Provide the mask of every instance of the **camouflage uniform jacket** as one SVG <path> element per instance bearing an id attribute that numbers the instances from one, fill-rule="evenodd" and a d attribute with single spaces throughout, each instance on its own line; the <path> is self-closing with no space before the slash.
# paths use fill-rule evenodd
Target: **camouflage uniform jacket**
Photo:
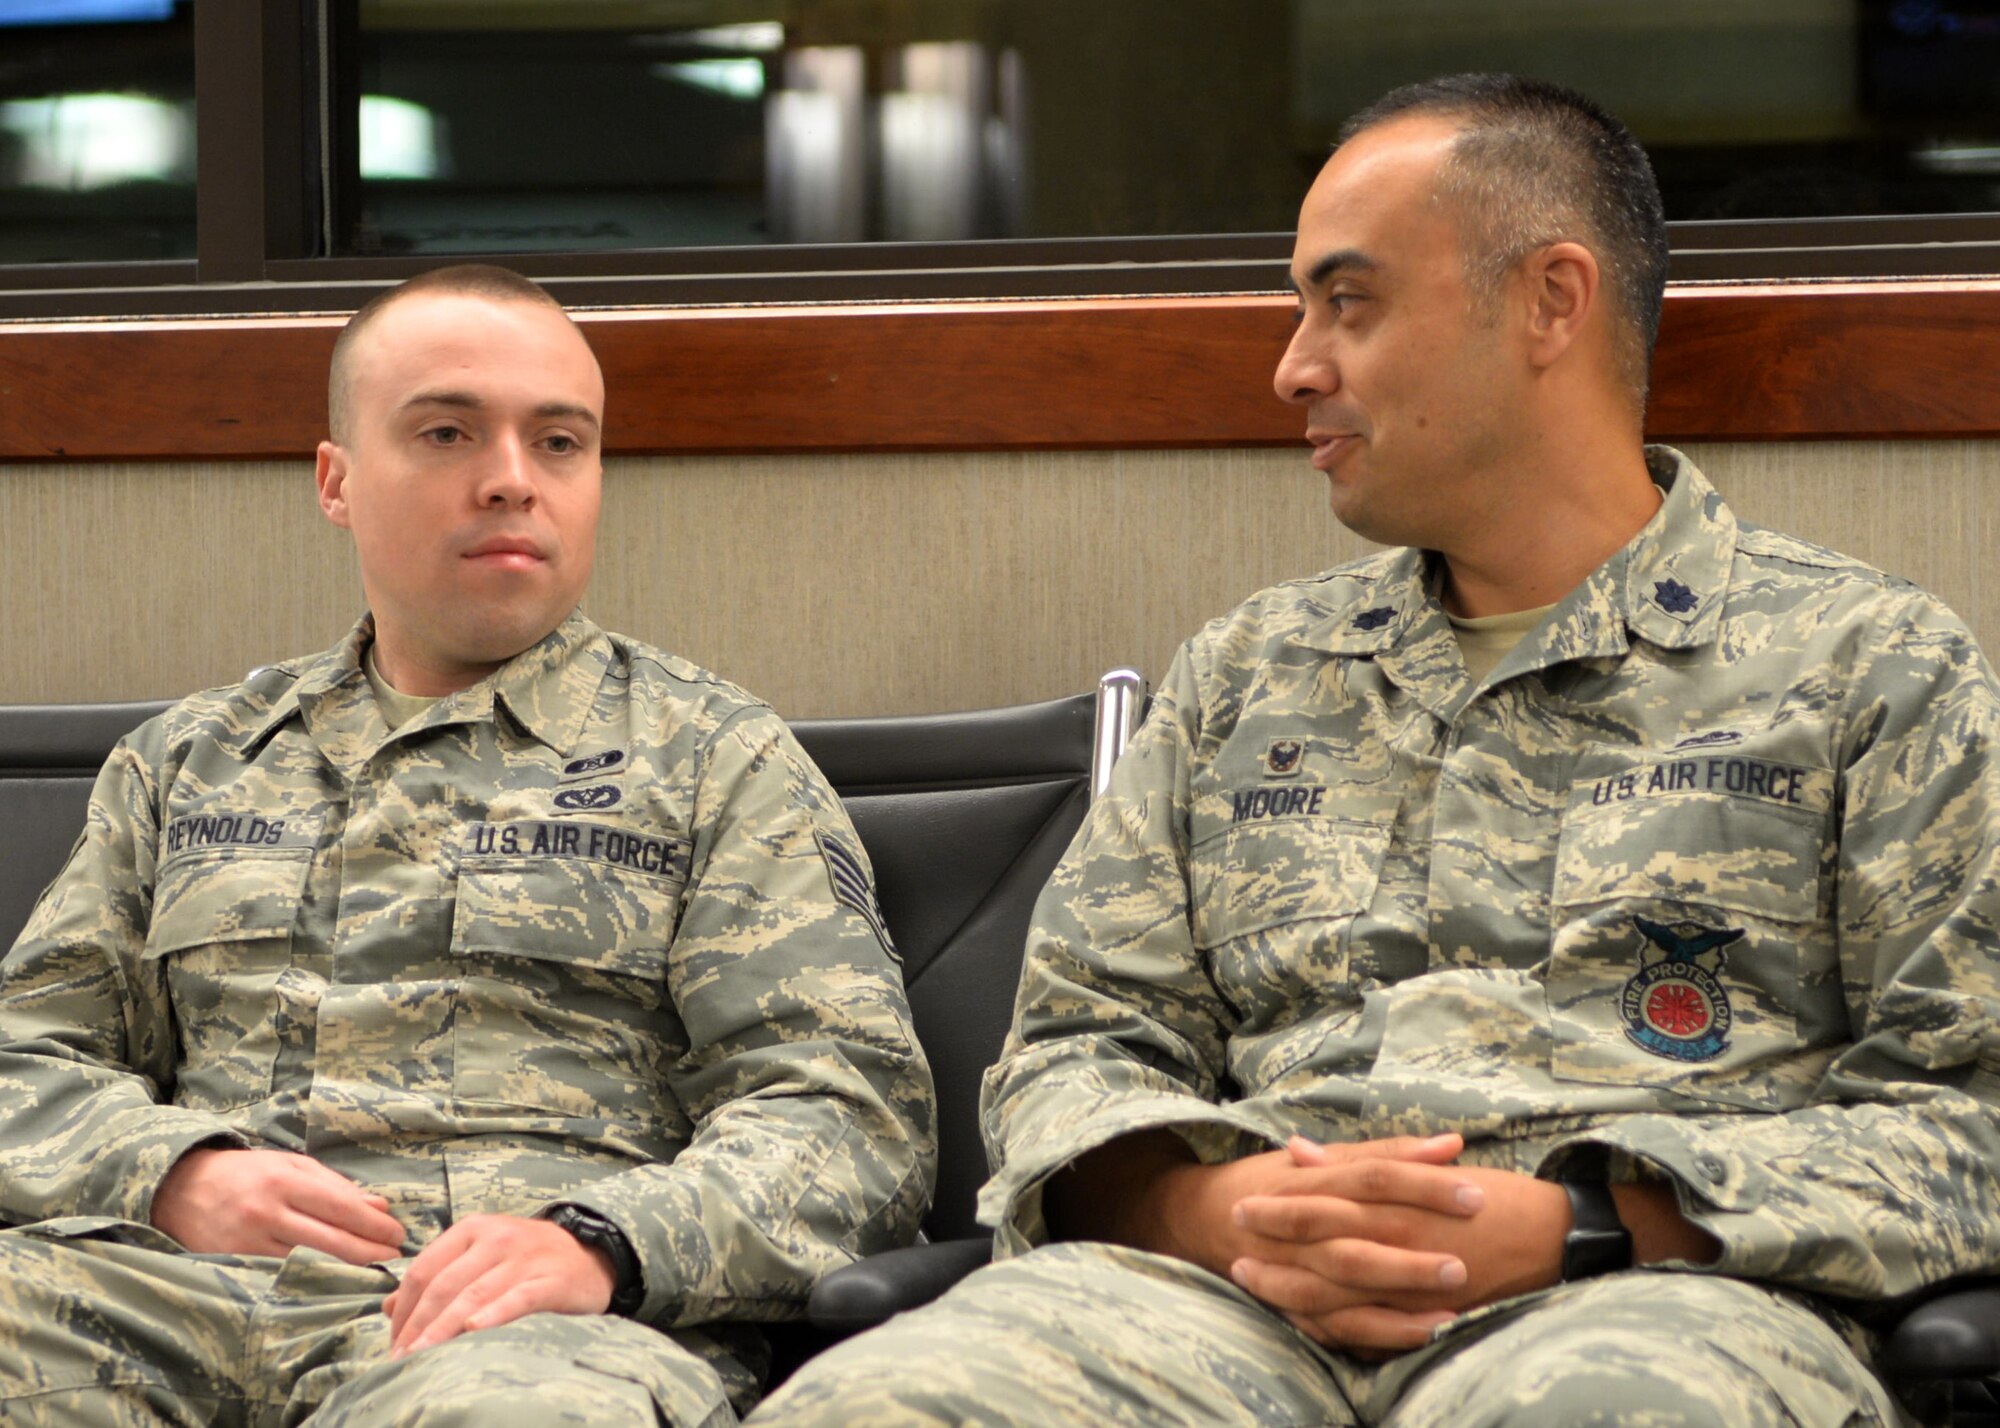
<path id="1" fill-rule="evenodd" d="M 1039 1184 L 1078 1153 L 1140 1128 L 1172 1127 L 1207 1161 L 1267 1148 L 1295 1132 L 1331 1141 L 1462 1130 L 1471 1162 L 1530 1172 L 1664 1177 L 1724 1249 L 1718 1272 L 1856 1298 L 1884 1297 L 2000 1263 L 2000 747 L 2000 690 L 1969 633 L 1931 597 L 1856 562 L 1738 522 L 1691 462 L 1650 450 L 1663 509 L 1474 687 L 1437 599 L 1434 558 L 1396 550 L 1259 594 L 1181 650 L 1145 723 L 1038 906 L 1013 1035 L 986 1085 L 987 1136 L 998 1170 L 981 1207 L 1010 1251 L 1042 1238 Z"/>
<path id="2" fill-rule="evenodd" d="M 792 1315 L 814 1279 L 854 1257 L 908 1240 L 928 1200 L 934 1138 L 931 1087 L 856 838 L 837 799 L 770 709 L 686 662 L 606 634 L 578 614 L 486 680 L 439 702 L 392 736 L 358 662 L 373 629 L 365 619 L 341 647 L 187 700 L 122 741 L 97 781 L 85 833 L 0 970 L 0 1217 L 18 1223 L 88 1215 L 145 1223 L 156 1187 L 180 1154 L 204 1144 L 303 1151 L 389 1200 L 416 1250 L 459 1217 L 580 1203 L 618 1224 L 637 1250 L 647 1289 L 638 1317 L 663 1325 Z"/>

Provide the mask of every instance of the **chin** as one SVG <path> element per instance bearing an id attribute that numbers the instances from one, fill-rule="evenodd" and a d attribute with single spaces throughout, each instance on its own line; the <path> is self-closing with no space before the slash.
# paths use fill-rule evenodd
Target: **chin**
<path id="1" fill-rule="evenodd" d="M 1330 508 L 1335 518 L 1343 527 L 1367 540 L 1382 544 L 1395 544 L 1380 532 L 1382 524 L 1379 513 L 1371 511 L 1368 504 L 1352 488 L 1333 483 L 1330 495 Z"/>
<path id="2" fill-rule="evenodd" d="M 461 633 L 460 649 L 462 658 L 469 664 L 501 664 L 533 647 L 560 625 L 568 612 L 567 606 L 560 614 L 522 614 L 510 619 L 498 619 Z"/>

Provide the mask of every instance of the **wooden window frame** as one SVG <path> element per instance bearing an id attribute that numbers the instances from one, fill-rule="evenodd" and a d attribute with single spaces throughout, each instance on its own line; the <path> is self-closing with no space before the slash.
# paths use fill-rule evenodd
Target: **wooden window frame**
<path id="1" fill-rule="evenodd" d="M 1301 417 L 1275 397 L 1268 379 L 1290 331 L 1293 300 L 1279 295 L 783 308 L 628 310 L 578 314 L 605 369 L 610 399 L 608 449 L 613 454 L 978 450 L 1281 445 L 1300 441 Z M 1895 283 L 1689 286 L 1669 290 L 1647 427 L 1661 440 L 1743 440 L 2000 436 L 2000 279 Z M 0 324 L 0 460 L 270 459 L 306 456 L 324 433 L 324 373 L 340 316 L 179 321 Z"/>
<path id="2" fill-rule="evenodd" d="M 508 256 L 578 312 L 607 370 L 613 453 L 890 451 L 1284 444 L 1299 440 L 1300 419 L 1268 390 L 1294 305 L 1282 289 L 1289 236 L 1250 235 Z M 355 190 L 328 177 L 355 169 L 356 135 L 320 115 L 346 114 L 341 78 L 323 59 L 355 22 L 350 0 L 316 4 L 205 4 L 195 7 L 198 251 L 192 262 L 0 268 L 0 460 L 266 459 L 304 456 L 323 433 L 325 360 L 340 320 L 369 295 L 439 260 L 319 258 L 341 218 L 324 210 Z M 1648 426 L 1655 436 L 1681 440 L 2000 436 L 2000 277 L 2000 234 L 2000 214 L 1671 225 L 1675 252 Z"/>

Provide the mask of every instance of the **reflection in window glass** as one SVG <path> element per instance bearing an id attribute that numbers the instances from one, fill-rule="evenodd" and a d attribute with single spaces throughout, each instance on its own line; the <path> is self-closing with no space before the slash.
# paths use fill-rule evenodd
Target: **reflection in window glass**
<path id="1" fill-rule="evenodd" d="M 73 263 L 187 258 L 195 252 L 192 4 L 170 0 L 10 0 L 0 7 L 0 263 Z"/>
<path id="2" fill-rule="evenodd" d="M 1652 149 L 1674 220 L 2000 211 L 2000 0 L 1284 0 L 926 0 L 922 3 L 784 0 L 362 0 L 357 68 L 363 99 L 359 220 L 344 237 L 345 251 L 421 253 L 1284 231 L 1344 118 L 1397 83 L 1468 69 L 1511 69 L 1583 88 L 1624 117 Z"/>

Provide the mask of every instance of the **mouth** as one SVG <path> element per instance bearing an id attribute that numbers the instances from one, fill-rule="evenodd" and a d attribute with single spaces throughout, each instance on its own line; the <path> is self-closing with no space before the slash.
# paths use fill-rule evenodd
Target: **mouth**
<path id="1" fill-rule="evenodd" d="M 1359 441 L 1359 436 L 1352 432 L 1332 432 L 1315 429 L 1306 432 L 1306 439 L 1311 443 L 1313 450 L 1311 462 L 1314 468 L 1322 472 L 1330 472 L 1343 455 Z"/>
<path id="2" fill-rule="evenodd" d="M 509 570 L 529 570 L 546 563 L 547 557 L 537 542 L 524 538 L 502 536 L 483 540 L 464 552 L 461 558 L 483 568 Z"/>

